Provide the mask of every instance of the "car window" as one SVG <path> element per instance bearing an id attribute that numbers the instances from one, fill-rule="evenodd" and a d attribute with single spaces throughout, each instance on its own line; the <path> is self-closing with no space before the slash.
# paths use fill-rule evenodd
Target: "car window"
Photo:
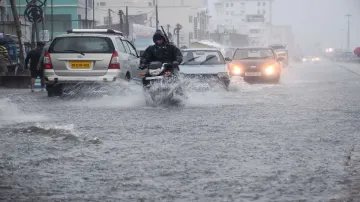
<path id="1" fill-rule="evenodd" d="M 95 37 L 91 36 L 87 37 L 81 36 L 82 37 L 75 36 L 77 37 L 60 37 L 55 39 L 51 45 L 49 49 L 50 54 L 51 53 L 67 53 L 71 52 L 74 53 L 78 52 L 85 53 L 113 53 L 114 51 L 114 46 L 111 39 L 107 37 Z"/>
<path id="2" fill-rule="evenodd" d="M 240 50 L 236 50 L 236 51 L 233 58 L 235 60 L 259 58 L 259 59 L 264 58 L 275 58 L 276 55 L 274 53 L 271 49 L 238 49 Z"/>
<path id="3" fill-rule="evenodd" d="M 131 54 L 135 56 L 137 55 L 136 51 L 133 47 L 131 43 L 128 41 L 123 41 L 128 47 L 130 51 Z"/>
<path id="4" fill-rule="evenodd" d="M 127 46 L 127 47 L 129 51 L 130 54 L 131 52 L 131 55 L 135 55 L 136 57 L 136 50 L 134 49 L 129 41 L 123 41 L 124 45 Z"/>
<path id="5" fill-rule="evenodd" d="M 124 45 L 126 52 L 126 53 L 130 54 L 131 52 L 129 47 L 126 42 L 127 41 L 122 40 L 122 42 Z"/>
<path id="6" fill-rule="evenodd" d="M 187 51 L 182 51 L 183 57 L 183 65 L 217 65 L 226 64 L 222 54 L 218 51 L 206 50 L 207 51 L 199 50 L 185 50 Z"/>
<path id="7" fill-rule="evenodd" d="M 118 36 L 116 39 L 116 42 L 120 52 L 127 53 L 127 52 L 122 41 Z"/>

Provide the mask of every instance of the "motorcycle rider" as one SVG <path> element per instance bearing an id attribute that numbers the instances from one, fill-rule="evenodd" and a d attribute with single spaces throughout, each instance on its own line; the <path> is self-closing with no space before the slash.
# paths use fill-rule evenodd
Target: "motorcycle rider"
<path id="1" fill-rule="evenodd" d="M 140 69 L 145 69 L 152 62 L 158 61 L 159 62 L 166 63 L 168 64 L 167 69 L 168 67 L 169 71 L 176 75 L 179 71 L 180 70 L 178 65 L 182 62 L 183 58 L 181 51 L 175 46 L 171 44 L 167 41 L 165 36 L 161 30 L 157 30 L 153 36 L 153 39 L 154 45 L 149 46 L 144 52 L 140 62 Z M 147 86 L 149 82 L 144 79 L 143 78 L 143 82 L 144 86 Z"/>

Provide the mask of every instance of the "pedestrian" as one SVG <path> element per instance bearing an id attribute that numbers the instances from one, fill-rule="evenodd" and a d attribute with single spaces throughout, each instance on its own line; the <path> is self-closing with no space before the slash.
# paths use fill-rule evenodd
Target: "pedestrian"
<path id="1" fill-rule="evenodd" d="M 5 40 L 0 40 L 0 76 L 5 76 L 8 71 L 7 63 L 6 60 L 11 61 L 11 58 L 9 56 L 8 51 L 6 47 L 6 43 Z"/>
<path id="2" fill-rule="evenodd" d="M 42 89 L 43 89 L 45 85 L 44 70 L 44 58 L 49 48 L 49 45 L 45 45 L 42 51 L 38 64 L 37 68 L 40 72 L 42 77 L 41 79 L 41 83 Z"/>
<path id="3" fill-rule="evenodd" d="M 45 45 L 43 42 L 37 42 L 37 48 L 33 50 L 32 50 L 28 53 L 26 58 L 25 61 L 25 68 L 28 68 L 28 64 L 30 59 L 30 69 L 29 67 L 31 74 L 31 92 L 34 92 L 35 82 L 38 76 L 41 80 L 41 88 L 44 89 L 43 74 L 43 72 L 38 65 L 40 60 L 43 49 Z"/>

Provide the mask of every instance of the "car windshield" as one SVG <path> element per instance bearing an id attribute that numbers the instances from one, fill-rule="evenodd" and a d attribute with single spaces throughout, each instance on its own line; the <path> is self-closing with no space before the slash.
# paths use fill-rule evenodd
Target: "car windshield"
<path id="1" fill-rule="evenodd" d="M 271 48 L 276 49 L 285 49 L 286 47 L 282 45 L 272 45 Z"/>
<path id="2" fill-rule="evenodd" d="M 61 38 L 56 38 L 52 44 L 49 50 L 50 53 L 71 53 L 69 52 L 76 53 L 112 53 L 114 52 L 114 48 L 110 39 L 106 37 L 59 37 Z"/>
<path id="3" fill-rule="evenodd" d="M 233 58 L 234 60 L 249 59 L 259 59 L 270 58 L 274 58 L 274 54 L 271 49 L 238 49 L 240 50 L 236 50 L 236 51 Z"/>
<path id="4" fill-rule="evenodd" d="M 223 56 L 219 51 L 207 50 L 184 50 L 186 51 L 182 51 L 183 56 L 183 60 L 182 64 L 185 65 L 221 65 L 226 64 L 226 63 Z"/>

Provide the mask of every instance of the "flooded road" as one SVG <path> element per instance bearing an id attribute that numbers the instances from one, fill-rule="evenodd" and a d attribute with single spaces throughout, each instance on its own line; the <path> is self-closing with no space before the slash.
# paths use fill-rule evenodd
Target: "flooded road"
<path id="1" fill-rule="evenodd" d="M 27 90 L 0 89 L 0 201 L 303 201 L 327 201 L 347 195 L 349 176 L 347 163 L 355 145 L 359 143 L 360 76 L 336 64 L 294 65 L 285 71 L 280 85 L 250 85 L 234 80 L 230 91 L 216 90 L 208 92 L 189 92 L 189 98 L 179 107 L 147 107 L 140 87 L 132 84 L 121 84 L 116 88 L 116 95 L 93 99 L 77 99 L 49 98 L 42 92 L 31 93 Z"/>

